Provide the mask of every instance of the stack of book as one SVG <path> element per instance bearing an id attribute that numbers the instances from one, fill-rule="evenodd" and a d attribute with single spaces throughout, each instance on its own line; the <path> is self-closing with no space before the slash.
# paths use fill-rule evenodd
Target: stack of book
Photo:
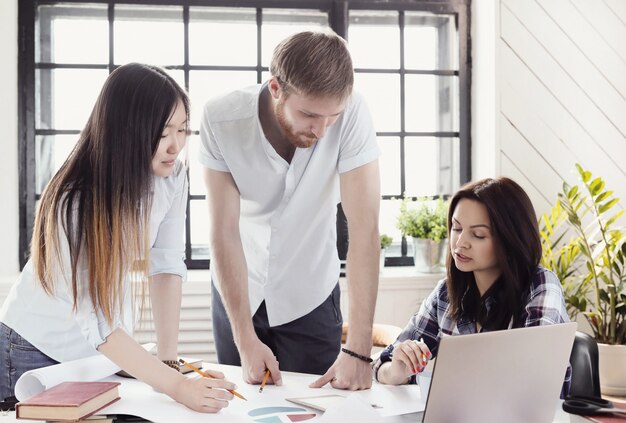
<path id="1" fill-rule="evenodd" d="M 91 416 L 99 410 L 120 399 L 118 387 L 119 382 L 64 382 L 16 404 L 16 418 L 21 419 L 44 420 L 56 422 L 81 421 Z M 95 420 L 86 420 L 92 422 L 105 422 L 109 419 L 105 416 L 94 417 Z"/>

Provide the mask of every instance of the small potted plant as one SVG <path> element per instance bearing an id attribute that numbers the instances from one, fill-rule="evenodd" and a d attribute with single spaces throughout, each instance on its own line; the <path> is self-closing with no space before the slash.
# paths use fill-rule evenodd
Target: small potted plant
<path id="1" fill-rule="evenodd" d="M 381 272 L 384 266 L 385 266 L 385 262 L 386 250 L 391 244 L 393 240 L 393 238 L 392 237 L 384 233 L 380 235 L 380 266 L 379 268 Z"/>
<path id="2" fill-rule="evenodd" d="M 448 203 L 441 198 L 433 201 L 427 198 L 420 198 L 413 207 L 409 207 L 409 200 L 405 197 L 402 202 L 397 222 L 397 226 L 403 235 L 412 237 L 413 241 L 414 263 L 417 271 L 427 273 L 440 272 L 444 266 L 444 262 L 447 249 L 447 215 Z"/>
<path id="3" fill-rule="evenodd" d="M 595 178 L 577 163 L 576 167 L 581 178 L 581 184 L 570 186 L 565 183 L 551 212 L 542 216 L 540 222 L 543 251 L 542 264 L 556 273 L 562 282 L 567 307 L 571 317 L 575 318 L 577 313 L 582 313 L 590 325 L 599 348 L 600 383 L 603 394 L 626 395 L 626 292 L 626 233 L 619 223 L 625 211 L 614 208 L 620 199 L 613 196 L 613 192 L 605 188 L 605 181 L 600 177 Z"/>

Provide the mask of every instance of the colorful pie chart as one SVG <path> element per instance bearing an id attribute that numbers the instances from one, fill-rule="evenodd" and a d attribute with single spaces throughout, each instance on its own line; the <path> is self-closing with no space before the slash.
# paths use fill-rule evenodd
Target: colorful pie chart
<path id="1" fill-rule="evenodd" d="M 255 422 L 264 423 L 285 423 L 300 422 L 312 419 L 316 417 L 316 414 L 312 413 L 302 408 L 294 407 L 276 406 L 278 407 L 266 407 L 254 409 L 249 411 L 248 414 Z"/>

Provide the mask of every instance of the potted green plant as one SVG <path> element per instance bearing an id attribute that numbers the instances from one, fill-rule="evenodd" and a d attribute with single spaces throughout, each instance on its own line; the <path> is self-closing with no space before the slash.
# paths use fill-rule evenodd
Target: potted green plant
<path id="1" fill-rule="evenodd" d="M 447 249 L 447 215 L 448 203 L 440 197 L 435 201 L 425 198 L 418 199 L 413 206 L 409 208 L 409 200 L 405 197 L 401 203 L 400 212 L 397 221 L 397 227 L 403 235 L 412 237 L 413 242 L 414 262 L 417 271 L 427 273 L 438 272 L 442 270 Z"/>
<path id="2" fill-rule="evenodd" d="M 551 212 L 543 215 L 540 220 L 543 249 L 542 264 L 555 272 L 562 282 L 568 311 L 574 319 L 579 312 L 583 314 L 590 326 L 599 347 L 600 380 L 602 392 L 606 394 L 626 395 L 626 294 L 623 290 L 626 286 L 626 234 L 620 220 L 625 211 L 613 207 L 620 201 L 605 186 L 605 181 L 599 177 L 593 178 L 591 173 L 576 164 L 581 180 L 579 184 L 571 186 L 565 183 Z"/>
<path id="3" fill-rule="evenodd" d="M 379 268 L 381 272 L 385 264 L 386 250 L 391 244 L 393 240 L 393 238 L 392 237 L 384 233 L 380 235 L 380 266 Z"/>

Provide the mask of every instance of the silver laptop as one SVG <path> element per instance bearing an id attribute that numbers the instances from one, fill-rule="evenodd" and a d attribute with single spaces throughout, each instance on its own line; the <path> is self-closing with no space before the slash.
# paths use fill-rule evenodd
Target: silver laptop
<path id="1" fill-rule="evenodd" d="M 577 327 L 576 323 L 560 324 L 457 336 L 447 336 L 441 339 L 422 422 L 427 423 L 548 423 L 553 421 L 566 371 Z"/>

